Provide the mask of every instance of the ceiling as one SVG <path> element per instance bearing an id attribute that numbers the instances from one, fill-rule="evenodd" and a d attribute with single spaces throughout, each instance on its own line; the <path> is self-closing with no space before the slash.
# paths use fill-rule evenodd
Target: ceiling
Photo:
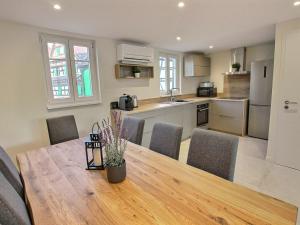
<path id="1" fill-rule="evenodd" d="M 184 8 L 177 8 L 178 0 L 0 0 L 0 19 L 10 20 L 42 27 L 95 36 L 124 40 L 131 40 L 146 43 L 159 48 L 181 51 L 199 51 L 208 52 L 244 46 L 248 46 L 274 40 L 276 23 L 290 19 L 300 17 L 300 7 L 293 6 L 294 0 L 182 0 L 186 3 Z M 60 4 L 63 9 L 55 12 L 52 5 L 56 3 Z M 212 50 L 208 48 L 209 44 L 215 46 Z M 181 37 L 181 41 L 176 40 L 177 35 Z"/>

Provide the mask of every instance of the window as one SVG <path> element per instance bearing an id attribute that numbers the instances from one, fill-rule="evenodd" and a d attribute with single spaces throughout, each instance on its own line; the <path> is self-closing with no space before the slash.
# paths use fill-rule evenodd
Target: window
<path id="1" fill-rule="evenodd" d="M 96 66 L 94 45 L 94 41 L 73 39 L 50 35 L 42 35 L 41 37 L 42 41 L 43 53 L 46 75 L 48 98 L 48 108 L 55 108 L 88 104 L 94 104 L 100 102 L 98 79 L 96 71 Z"/>
<path id="2" fill-rule="evenodd" d="M 161 54 L 159 58 L 160 76 L 160 91 L 161 95 L 165 95 L 169 94 L 171 89 L 174 88 L 179 88 L 179 80 L 178 57 L 175 55 Z M 177 91 L 177 93 L 179 92 L 181 91 Z"/>

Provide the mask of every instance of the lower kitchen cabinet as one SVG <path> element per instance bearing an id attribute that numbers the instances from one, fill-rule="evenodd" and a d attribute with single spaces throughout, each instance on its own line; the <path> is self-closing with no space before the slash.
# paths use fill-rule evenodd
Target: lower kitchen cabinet
<path id="1" fill-rule="evenodd" d="M 247 125 L 247 121 L 248 101 L 246 100 L 237 101 L 223 100 L 212 100 L 210 104 L 209 115 L 209 123 L 208 125 L 209 129 L 216 130 L 243 136 L 246 135 Z"/>
<path id="2" fill-rule="evenodd" d="M 183 116 L 183 129 L 182 140 L 185 140 L 191 137 L 192 131 L 193 129 L 197 127 L 197 105 L 200 103 L 194 103 L 192 104 L 187 105 L 184 107 Z"/>
<path id="3" fill-rule="evenodd" d="M 246 100 L 237 101 L 223 100 L 217 99 L 219 100 L 208 100 L 186 104 L 179 105 L 175 105 L 168 107 L 147 111 L 139 112 L 135 112 L 125 113 L 124 116 L 126 115 L 144 119 L 145 123 L 143 135 L 142 146 L 149 147 L 150 142 L 153 128 L 154 124 L 159 122 L 175 124 L 183 127 L 182 141 L 183 140 L 190 138 L 192 133 L 193 129 L 197 127 L 197 105 L 209 103 L 209 118 L 208 129 L 216 130 L 239 135 L 246 135 L 248 101 Z"/>
<path id="4" fill-rule="evenodd" d="M 146 147 L 149 147 L 150 142 L 153 128 L 154 124 L 159 122 L 175 124 L 175 125 L 182 126 L 183 128 L 182 141 L 190 137 L 193 129 L 198 125 L 196 119 L 197 113 L 196 111 L 197 107 L 197 103 L 193 103 L 189 104 L 180 105 L 151 111 L 139 113 L 132 113 L 129 115 L 135 117 L 145 119 L 145 124 L 143 136 L 142 145 Z"/>

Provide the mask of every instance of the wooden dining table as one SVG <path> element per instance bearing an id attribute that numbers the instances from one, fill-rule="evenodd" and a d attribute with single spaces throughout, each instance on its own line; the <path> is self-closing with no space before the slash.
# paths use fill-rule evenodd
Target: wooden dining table
<path id="1" fill-rule="evenodd" d="M 96 171 L 86 170 L 85 148 L 83 139 L 75 140 L 19 154 L 17 159 L 25 188 L 27 202 L 34 225 L 113 225 L 117 224 L 128 225 L 134 224 L 139 225 L 155 224 L 182 225 L 188 224 L 207 225 L 252 225 L 296 225 L 297 208 L 290 204 L 223 179 L 137 145 L 129 143 L 126 151 L 127 177 L 122 183 L 116 184 L 108 183 L 105 171 Z"/>

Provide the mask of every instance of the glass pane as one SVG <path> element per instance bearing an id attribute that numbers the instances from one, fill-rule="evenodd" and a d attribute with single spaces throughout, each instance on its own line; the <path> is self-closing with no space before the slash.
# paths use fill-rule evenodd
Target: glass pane
<path id="1" fill-rule="evenodd" d="M 160 91 L 162 92 L 166 92 L 167 90 L 167 84 L 166 79 L 160 79 Z"/>
<path id="2" fill-rule="evenodd" d="M 67 65 L 66 61 L 62 60 L 50 60 L 49 62 L 50 66 L 50 70 L 51 78 L 52 88 L 54 99 L 65 98 L 69 98 L 70 96 L 70 90 L 69 85 L 68 72 Z"/>
<path id="3" fill-rule="evenodd" d="M 84 46 L 74 46 L 74 54 L 75 60 L 89 61 L 89 48 Z"/>
<path id="4" fill-rule="evenodd" d="M 164 57 L 160 57 L 160 67 L 166 67 L 166 58 Z"/>
<path id="5" fill-rule="evenodd" d="M 176 70 L 177 62 L 176 58 L 172 57 L 170 57 L 169 62 L 169 67 L 170 65 L 169 72 L 170 76 L 169 79 L 170 77 L 169 83 L 170 81 L 170 89 L 175 88 L 177 88 L 177 84 L 176 80 L 177 72 Z"/>
<path id="6" fill-rule="evenodd" d="M 89 97 L 93 96 L 92 85 L 91 73 L 90 68 L 90 63 L 88 62 L 75 62 L 76 74 L 77 88 L 78 96 L 81 97 Z"/>
<path id="7" fill-rule="evenodd" d="M 61 43 L 49 42 L 47 44 L 48 49 L 48 53 L 49 59 L 65 59 L 66 57 L 66 52 L 65 45 Z"/>
<path id="8" fill-rule="evenodd" d="M 171 59 L 170 62 L 170 68 L 174 67 L 174 63 Z"/>
<path id="9" fill-rule="evenodd" d="M 170 81 L 169 79 L 170 83 L 170 89 L 173 88 L 177 88 L 176 81 L 176 77 L 175 70 L 170 70 Z"/>
<path id="10" fill-rule="evenodd" d="M 170 68 L 174 68 L 172 67 L 176 68 L 176 58 L 170 58 L 170 66 L 169 64 Z"/>
<path id="11" fill-rule="evenodd" d="M 160 91 L 165 93 L 167 90 L 167 82 L 166 77 L 167 79 L 166 70 L 167 59 L 165 57 L 161 57 L 159 58 L 160 70 Z"/>
<path id="12" fill-rule="evenodd" d="M 174 76 L 174 71 L 175 73 L 174 69 L 170 69 L 169 71 L 170 77 L 171 80 Z"/>
<path id="13" fill-rule="evenodd" d="M 170 89 L 175 88 L 174 84 L 172 80 L 170 80 Z"/>
<path id="14" fill-rule="evenodd" d="M 161 69 L 160 72 L 160 78 L 166 78 L 166 70 L 165 69 Z"/>

